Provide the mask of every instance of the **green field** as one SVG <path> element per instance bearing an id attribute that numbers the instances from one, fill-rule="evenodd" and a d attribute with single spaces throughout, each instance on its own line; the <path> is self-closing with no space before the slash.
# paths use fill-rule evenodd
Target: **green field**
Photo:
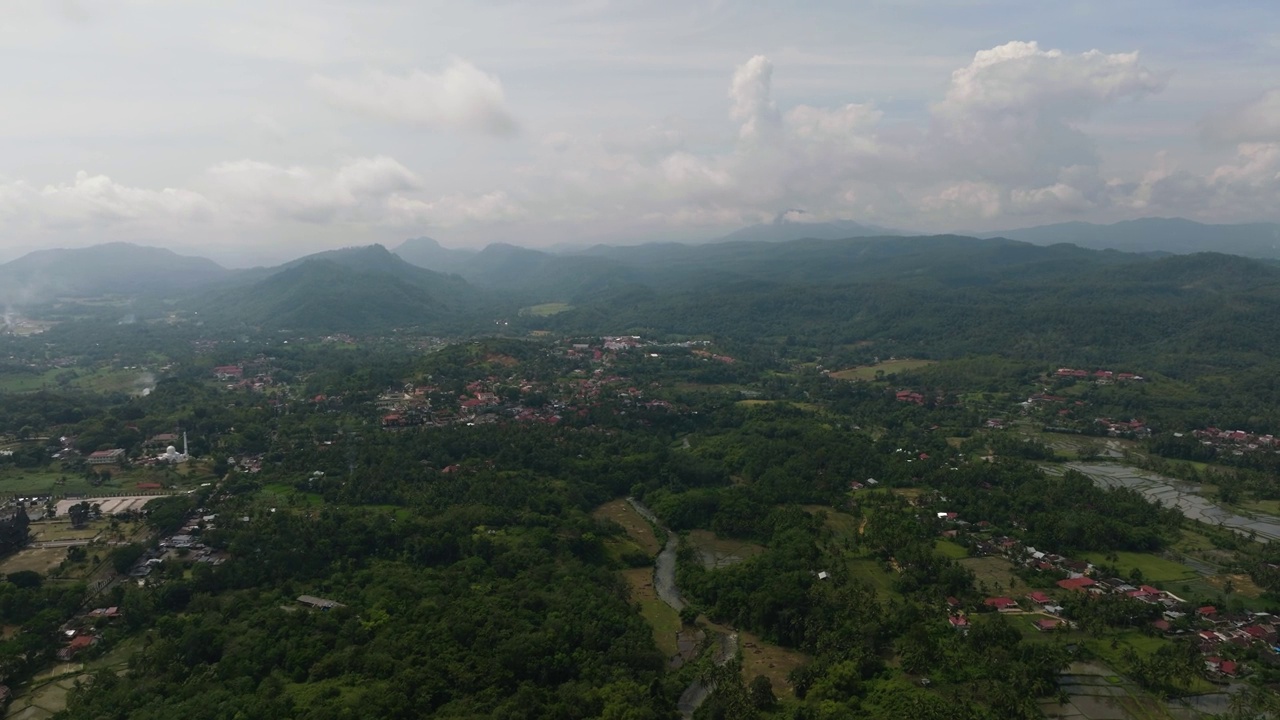
<path id="1" fill-rule="evenodd" d="M 1146 657 L 1172 642 L 1165 638 L 1147 635 L 1137 630 L 1126 630 L 1126 631 L 1100 638 L 1092 638 L 1082 641 L 1083 645 L 1110 668 L 1122 671 L 1126 666 L 1124 656 L 1126 648 L 1131 648 L 1140 656 Z M 1191 693 L 1211 692 L 1215 687 L 1202 678 L 1196 678 L 1187 690 Z"/>
<path id="2" fill-rule="evenodd" d="M 71 494 L 101 495 L 136 492 L 138 482 L 156 482 L 166 486 L 192 487 L 202 480 L 213 480 L 212 476 L 207 475 L 206 466 L 198 461 L 174 469 L 166 468 L 132 468 L 124 469 L 113 466 L 102 468 L 111 472 L 111 479 L 97 486 L 91 485 L 85 477 L 83 472 L 72 468 L 62 469 L 60 464 L 53 464 L 40 468 L 24 468 L 8 467 L 0 470 L 0 496 L 11 495 L 43 495 L 50 494 L 60 496 Z"/>
<path id="3" fill-rule="evenodd" d="M 678 613 L 657 597 L 653 584 L 653 567 L 644 567 L 626 570 L 622 573 L 630 589 L 631 599 L 639 605 L 641 615 L 651 626 L 655 642 L 661 652 L 668 658 L 678 653 L 677 636 L 682 626 Z"/>
<path id="4" fill-rule="evenodd" d="M 848 566 L 851 579 L 860 580 L 870 583 L 875 589 L 877 593 L 883 597 L 897 597 L 898 593 L 893 588 L 893 578 L 890 573 L 884 570 L 876 560 L 869 558 L 854 558 L 849 561 Z"/>
<path id="5" fill-rule="evenodd" d="M 32 392 L 47 388 L 65 387 L 82 389 L 100 393 L 111 393 L 115 392 L 132 393 L 140 392 L 144 386 L 142 379 L 145 372 L 137 369 L 124 369 L 102 368 L 95 370 L 87 370 L 83 368 L 54 368 L 41 373 L 0 373 L 0 393 L 11 393 Z M 72 373 L 75 377 L 64 385 L 59 383 L 58 377 L 64 373 Z"/>
<path id="6" fill-rule="evenodd" d="M 957 560 L 968 557 L 968 550 L 964 547 L 958 544 L 948 540 L 940 540 L 935 543 L 935 550 L 940 554 L 951 559 Z"/>
<path id="7" fill-rule="evenodd" d="M 525 307 L 520 309 L 519 316 L 547 317 L 571 310 L 575 307 L 567 303 L 557 302 L 551 302 Z"/>
<path id="8" fill-rule="evenodd" d="M 1151 554 L 1118 551 L 1113 553 L 1117 560 L 1107 560 L 1107 553 L 1087 553 L 1083 555 L 1084 559 L 1095 565 L 1105 564 L 1114 566 L 1127 578 L 1134 568 L 1141 572 L 1142 581 L 1155 584 L 1162 583 L 1169 583 L 1193 580 L 1198 577 L 1197 573 L 1186 565 Z"/>
<path id="9" fill-rule="evenodd" d="M 312 493 L 302 492 L 288 485 L 281 483 L 273 483 L 262 486 L 261 493 L 263 499 L 269 502 L 277 502 L 283 505 L 292 506 L 317 507 L 324 504 L 323 496 L 318 493 Z"/>
<path id="10" fill-rule="evenodd" d="M 878 372 L 882 372 L 886 376 L 897 372 L 914 370 L 932 365 L 936 361 L 928 360 L 908 359 L 904 358 L 885 361 L 872 365 L 855 367 L 831 373 L 831 377 L 844 380 L 852 380 L 871 381 L 876 379 Z"/>

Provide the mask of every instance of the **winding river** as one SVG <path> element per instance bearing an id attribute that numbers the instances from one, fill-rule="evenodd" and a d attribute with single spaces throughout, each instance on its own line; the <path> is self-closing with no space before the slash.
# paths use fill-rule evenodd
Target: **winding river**
<path id="1" fill-rule="evenodd" d="M 627 502 L 643 517 L 666 534 L 667 540 L 655 563 L 654 576 L 654 587 L 659 598 L 678 613 L 687 606 L 676 583 L 676 569 L 679 538 L 675 533 L 666 528 L 649 508 L 634 498 L 628 497 Z M 710 694 L 714 687 L 696 678 L 685 690 L 678 700 L 677 707 L 683 718 L 689 720 Z M 721 666 L 736 656 L 738 649 L 738 633 L 724 634 L 717 633 L 717 643 L 713 660 L 717 666 Z"/>

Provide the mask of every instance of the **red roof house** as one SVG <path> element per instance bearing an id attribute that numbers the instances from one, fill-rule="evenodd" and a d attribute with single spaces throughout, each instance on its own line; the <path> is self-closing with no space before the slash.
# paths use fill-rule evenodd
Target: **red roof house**
<path id="1" fill-rule="evenodd" d="M 951 615 L 948 620 L 951 626 L 958 629 L 968 627 L 969 623 L 967 618 L 965 616 L 957 615 Z"/>
<path id="2" fill-rule="evenodd" d="M 1057 585 L 1062 588 L 1067 590 L 1084 591 L 1095 584 L 1094 580 L 1090 578 L 1082 576 L 1082 577 L 1075 578 L 1058 581 Z"/>
<path id="3" fill-rule="evenodd" d="M 1011 598 L 1005 597 L 992 597 L 984 600 L 984 605 L 994 608 L 1001 612 L 1011 611 L 1019 609 L 1016 601 Z"/>
<path id="4" fill-rule="evenodd" d="M 1196 614 L 1200 616 L 1205 617 L 1216 615 L 1216 608 L 1213 606 L 1204 606 L 1196 609 Z"/>
<path id="5" fill-rule="evenodd" d="M 1027 594 L 1025 597 L 1033 602 L 1043 605 L 1052 601 L 1052 598 L 1045 593 L 1037 590 Z"/>

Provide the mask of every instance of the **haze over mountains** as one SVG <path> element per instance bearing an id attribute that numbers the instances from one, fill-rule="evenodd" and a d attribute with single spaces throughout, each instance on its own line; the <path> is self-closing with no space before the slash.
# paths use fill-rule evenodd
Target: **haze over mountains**
<path id="1" fill-rule="evenodd" d="M 560 254 L 496 242 L 480 250 L 450 249 L 425 236 L 407 240 L 392 251 L 377 245 L 320 252 L 274 267 L 232 271 L 203 258 L 184 257 L 163 249 L 116 243 L 74 250 L 45 250 L 0 266 L 0 300 L 9 308 L 74 296 L 122 295 L 166 300 L 171 307 L 198 313 L 205 321 L 269 328 L 330 331 L 416 326 L 454 332 L 515 316 L 521 308 L 554 302 L 576 308 L 545 323 L 580 330 L 613 318 L 635 325 L 697 333 L 690 312 L 720 307 L 727 326 L 770 325 L 770 318 L 799 322 L 828 313 L 874 314 L 869 308 L 903 291 L 944 304 L 973 301 L 975 293 L 1011 292 L 1032 305 L 1031 285 L 1101 287 L 1108 293 L 1132 287 L 1139 275 L 1148 286 L 1176 265 L 1158 262 L 1158 254 L 1215 250 L 1264 259 L 1280 259 L 1280 226 L 1265 224 L 1214 226 L 1182 220 L 1149 219 L 1112 225 L 1062 224 L 991 234 L 987 236 L 828 236 L 880 230 L 846 223 L 778 222 L 746 228 L 716 243 L 593 247 Z M 1183 285 L 1251 292 L 1274 281 L 1269 264 L 1240 259 L 1226 265 L 1215 256 L 1179 270 L 1181 276 L 1201 265 L 1216 268 L 1214 277 L 1182 277 Z M 904 297 L 891 312 L 901 314 L 912 304 Z M 1127 268 L 1120 276 L 1102 272 L 1118 265 Z M 982 301 L 1003 313 L 993 294 Z M 1238 289 L 1228 277 L 1249 277 Z"/>

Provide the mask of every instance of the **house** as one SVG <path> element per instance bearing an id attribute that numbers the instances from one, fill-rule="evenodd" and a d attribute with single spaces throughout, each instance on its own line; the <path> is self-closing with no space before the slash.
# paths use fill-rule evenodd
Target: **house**
<path id="1" fill-rule="evenodd" d="M 117 448 L 113 449 L 96 451 L 86 457 L 86 462 L 90 465 L 100 465 L 119 464 L 125 459 L 125 450 Z"/>
<path id="2" fill-rule="evenodd" d="M 1214 606 L 1204 606 L 1199 608 L 1195 611 L 1196 615 L 1205 618 L 1210 618 L 1218 613 Z"/>
<path id="3" fill-rule="evenodd" d="M 952 596 L 946 597 L 946 603 L 948 607 L 953 608 L 958 608 L 961 606 L 961 602 L 956 598 Z"/>
<path id="4" fill-rule="evenodd" d="M 92 610 L 88 613 L 88 618 L 102 618 L 113 619 L 121 617 L 121 613 L 118 607 L 112 606 L 113 607 L 99 608 Z"/>
<path id="5" fill-rule="evenodd" d="M 969 625 L 967 617 L 960 615 L 953 615 L 948 618 L 949 625 L 956 629 L 966 629 Z"/>
<path id="6" fill-rule="evenodd" d="M 1040 619 L 1035 622 L 1035 625 L 1038 631 L 1043 632 L 1047 632 L 1055 630 L 1064 625 L 1065 621 L 1058 619 Z"/>
<path id="7" fill-rule="evenodd" d="M 1085 591 L 1090 587 L 1096 584 L 1094 580 L 1084 576 L 1080 577 L 1063 580 L 1057 582 L 1058 587 L 1068 590 L 1077 591 Z"/>
<path id="8" fill-rule="evenodd" d="M 233 365 L 221 366 L 213 368 L 212 373 L 220 380 L 237 379 L 243 377 L 243 368 Z"/>
<path id="9" fill-rule="evenodd" d="M 1207 670 L 1220 673 L 1224 675 L 1233 676 L 1237 674 L 1239 668 L 1237 663 L 1233 661 L 1223 659 L 1215 656 L 1205 658 L 1205 665 Z"/>
<path id="10" fill-rule="evenodd" d="M 1152 626 L 1160 632 L 1167 633 L 1172 630 L 1172 626 L 1170 622 L 1163 619 L 1153 621 Z"/>
<path id="11" fill-rule="evenodd" d="M 343 604 L 330 600 L 308 595 L 302 595 L 297 598 L 297 602 L 321 610 L 327 611 L 337 607 L 345 607 Z"/>
<path id="12" fill-rule="evenodd" d="M 58 650 L 57 655 L 58 659 L 64 661 L 68 661 L 75 657 L 78 653 L 90 647 L 96 643 L 97 638 L 90 635 L 79 635 L 71 640 L 68 645 Z"/>
<path id="13" fill-rule="evenodd" d="M 145 444 L 146 447 L 154 447 L 162 449 L 171 444 L 175 444 L 180 438 L 176 433 L 160 433 L 147 440 Z"/>
<path id="14" fill-rule="evenodd" d="M 1015 600 L 1007 597 L 992 597 L 984 600 L 984 605 L 995 609 L 1000 612 L 1009 612 L 1016 611 L 1020 609 Z"/>
<path id="15" fill-rule="evenodd" d="M 1052 602 L 1052 599 L 1044 592 L 1038 590 L 1027 594 L 1025 597 L 1035 603 L 1042 605 Z"/>

